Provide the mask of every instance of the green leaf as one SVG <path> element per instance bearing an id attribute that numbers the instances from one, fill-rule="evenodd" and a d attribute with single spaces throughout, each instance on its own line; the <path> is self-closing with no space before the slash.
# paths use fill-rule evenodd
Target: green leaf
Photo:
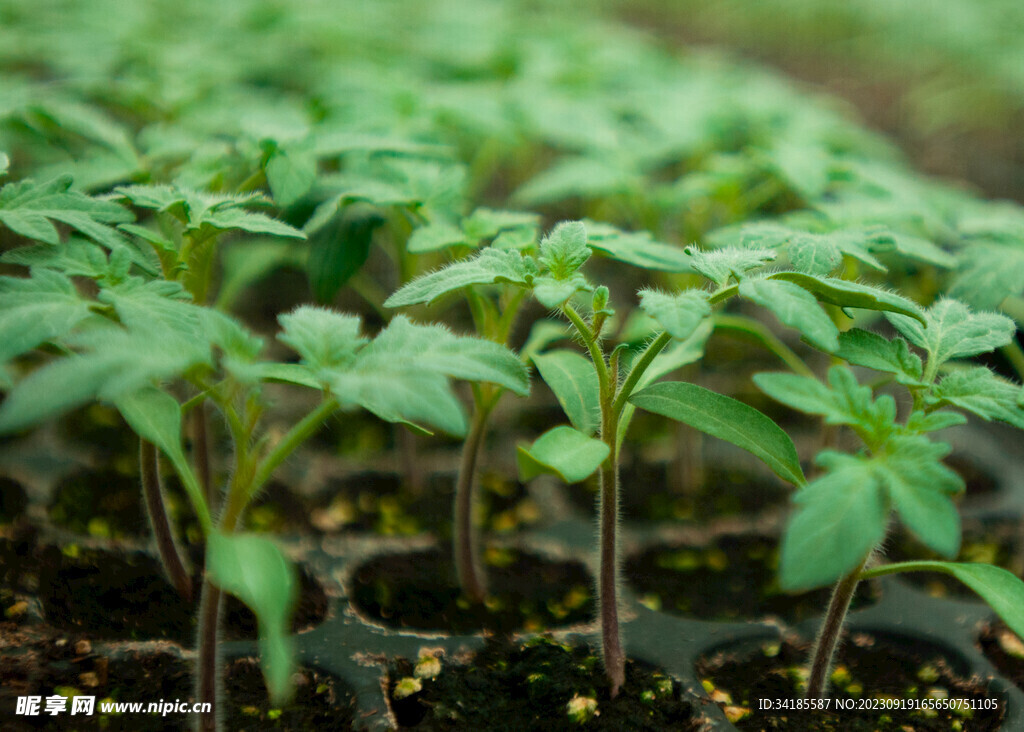
<path id="1" fill-rule="evenodd" d="M 995 313 L 973 313 L 967 305 L 953 299 L 941 299 L 928 308 L 921 323 L 899 315 L 887 314 L 888 320 L 911 342 L 929 353 L 929 368 L 933 369 L 951 359 L 971 356 L 991 351 L 1011 342 L 1016 329 L 1014 322 L 1006 316 Z"/>
<path id="2" fill-rule="evenodd" d="M 341 288 L 364 264 L 368 257 L 375 230 L 385 223 L 385 219 L 373 209 L 350 210 L 354 207 L 345 207 L 327 225 L 310 235 L 309 242 L 310 247 L 306 268 L 312 292 L 317 302 L 326 303 L 331 302 Z"/>
<path id="3" fill-rule="evenodd" d="M 541 474 L 553 474 L 567 483 L 577 483 L 592 475 L 601 465 L 610 453 L 610 448 L 602 441 L 588 436 L 568 426 L 563 425 L 551 429 L 538 438 L 529 448 L 519 445 L 517 455 L 520 481 L 526 482 Z"/>
<path id="4" fill-rule="evenodd" d="M 283 148 L 277 146 L 268 157 L 264 167 L 265 174 L 274 200 L 280 207 L 287 207 L 308 193 L 316 179 L 317 171 L 317 158 L 311 151 L 300 146 Z"/>
<path id="5" fill-rule="evenodd" d="M 291 678 L 295 667 L 293 642 L 289 632 L 290 616 L 297 600 L 298 582 L 294 568 L 277 546 L 265 538 L 250 534 L 225 534 L 214 532 L 208 536 L 206 567 L 210 581 L 222 590 L 235 596 L 247 605 L 257 617 L 261 663 L 272 705 L 279 706 L 288 701 L 293 691 Z"/>
<path id="6" fill-rule="evenodd" d="M 958 474 L 942 464 L 941 459 L 950 452 L 947 444 L 932 442 L 922 435 L 907 435 L 893 438 L 885 453 L 876 459 L 879 466 L 878 476 L 887 489 L 893 504 L 903 523 L 927 546 L 942 555 L 951 558 L 956 556 L 960 549 L 961 531 L 959 512 L 949 496 L 963 490 L 964 484 Z"/>
<path id="7" fill-rule="evenodd" d="M 56 340 L 65 336 L 90 315 L 90 302 L 80 298 L 72 282 L 62 274 L 44 269 L 38 269 L 28 278 L 0 277 L 0 364 L 29 351 L 43 343 Z"/>
<path id="8" fill-rule="evenodd" d="M 689 246 L 684 250 L 691 258 L 691 268 L 721 287 L 727 284 L 731 277 L 739 281 L 749 272 L 763 267 L 776 259 L 776 252 L 769 249 L 763 249 L 728 247 L 704 251 Z"/>
<path id="9" fill-rule="evenodd" d="M 838 245 L 828 236 L 798 235 L 792 238 L 787 247 L 787 253 L 794 268 L 801 272 L 813 275 L 827 276 L 837 269 L 842 262 L 842 252 Z"/>
<path id="10" fill-rule="evenodd" d="M 629 401 L 639 408 L 674 419 L 746 450 L 761 460 L 774 472 L 785 480 L 796 485 L 806 484 L 793 442 L 780 427 L 759 411 L 737 400 L 687 382 L 663 382 L 649 386 L 633 395 Z"/>
<path id="11" fill-rule="evenodd" d="M 1019 636 L 1024 636 L 1024 582 L 1009 571 L 989 564 L 973 563 L 961 563 L 934 561 L 914 561 L 879 566 L 866 571 L 861 575 L 864 579 L 895 573 L 914 571 L 936 571 L 952 576 L 965 584 L 980 596 L 1003 620 L 1011 630 Z"/>
<path id="12" fill-rule="evenodd" d="M 557 308 L 578 292 L 588 292 L 594 288 L 581 273 L 575 273 L 567 279 L 559 279 L 546 275 L 537 276 L 533 280 L 533 295 L 544 307 L 551 309 Z"/>
<path id="13" fill-rule="evenodd" d="M 600 427 L 600 402 L 598 380 L 593 364 L 586 358 L 577 352 L 566 350 L 555 350 L 533 356 L 532 360 L 544 380 L 554 393 L 573 426 L 582 433 L 588 436 L 594 435 Z"/>
<path id="14" fill-rule="evenodd" d="M 42 268 L 55 270 L 69 276 L 82 276 L 100 280 L 110 272 L 106 253 L 99 245 L 79 237 L 71 237 L 67 242 L 60 245 L 41 244 L 22 246 L 7 251 L 0 255 L 0 262 L 34 268 Z"/>
<path id="15" fill-rule="evenodd" d="M 976 310 L 996 310 L 1007 297 L 1019 295 L 1024 291 L 1024 250 L 1017 244 L 1011 246 L 973 242 L 959 256 L 959 267 L 948 289 L 949 296 L 967 303 Z"/>
<path id="16" fill-rule="evenodd" d="M 532 283 L 536 272 L 536 266 L 531 258 L 525 257 L 514 251 L 501 251 L 490 248 L 481 251 L 477 256 L 456 262 L 444 268 L 412 280 L 389 297 L 385 302 L 386 307 L 401 307 L 421 303 L 430 303 L 445 294 L 473 285 L 507 282 L 525 287 Z"/>
<path id="17" fill-rule="evenodd" d="M 551 233 L 541 241 L 539 263 L 547 269 L 549 275 L 556 280 L 561 281 L 570 280 L 591 255 L 591 250 L 587 245 L 587 231 L 583 222 L 577 221 L 559 223 Z"/>
<path id="18" fill-rule="evenodd" d="M 200 329 L 200 308 L 191 302 L 191 297 L 179 283 L 167 281 L 146 281 L 138 277 L 131 277 L 122 282 L 103 288 L 97 297 L 100 301 L 112 305 L 121 321 L 131 330 L 156 335 L 161 331 L 183 338 L 195 338 Z"/>
<path id="19" fill-rule="evenodd" d="M 947 375 L 925 395 L 925 401 L 930 405 L 949 405 L 972 413 L 986 420 L 996 420 L 1005 422 L 1024 430 L 1024 408 L 1019 403 L 1021 387 L 998 376 L 984 367 L 978 366 L 954 370 Z"/>
<path id="20" fill-rule="evenodd" d="M 176 464 L 185 464 L 185 458 L 181 438 L 181 408 L 176 399 L 166 392 L 156 387 L 147 386 L 133 392 L 124 394 L 113 400 L 115 405 L 135 433 L 158 447 Z"/>
<path id="21" fill-rule="evenodd" d="M 836 355 L 849 363 L 893 374 L 898 382 L 910 386 L 922 386 L 923 368 L 920 358 L 915 354 L 911 353 L 906 342 L 900 338 L 888 340 L 876 334 L 863 330 L 854 328 L 839 335 L 839 348 Z"/>
<path id="22" fill-rule="evenodd" d="M 485 239 L 491 239 L 504 232 L 519 230 L 528 230 L 532 235 L 539 223 L 540 217 L 535 213 L 517 211 L 497 210 L 482 207 L 474 210 L 472 214 L 463 220 L 462 229 L 467 237 L 476 242 Z"/>
<path id="23" fill-rule="evenodd" d="M 813 295 L 797 285 L 786 281 L 763 279 L 753 280 L 749 279 L 740 283 L 739 294 L 772 311 L 784 324 L 797 329 L 809 343 L 829 353 L 835 352 L 839 348 L 838 336 L 840 332 L 829 316 L 821 309 Z"/>
<path id="24" fill-rule="evenodd" d="M 6 184 L 0 191 L 0 224 L 27 238 L 55 245 L 60 244 L 60 235 L 52 222 L 63 223 L 109 248 L 123 244 L 123 237 L 109 225 L 132 221 L 133 217 L 129 211 L 113 202 L 95 199 L 70 189 L 72 182 L 71 176 L 62 176 L 40 184 L 27 180 Z"/>
<path id="25" fill-rule="evenodd" d="M 780 585 L 787 590 L 806 590 L 832 583 L 854 570 L 880 542 L 884 536 L 889 513 L 888 501 L 871 465 L 857 458 L 827 451 L 819 456 L 818 462 L 827 466 L 828 472 L 810 483 L 793 498 L 797 508 L 788 525 L 782 543 L 780 559 Z"/>
<path id="26" fill-rule="evenodd" d="M 625 232 L 606 224 L 588 220 L 584 222 L 588 236 L 588 247 L 612 259 L 633 265 L 644 269 L 680 273 L 693 271 L 690 262 L 690 257 L 683 249 L 654 241 L 648 232 Z"/>
<path id="27" fill-rule="evenodd" d="M 850 307 L 893 312 L 909 316 L 923 321 L 923 315 L 919 306 L 910 300 L 882 289 L 863 284 L 835 278 L 820 277 L 796 272 L 778 272 L 768 276 L 768 279 L 788 281 L 798 285 L 812 294 L 820 301 L 844 308 Z"/>
<path id="28" fill-rule="evenodd" d="M 300 306 L 290 313 L 277 317 L 284 331 L 277 338 L 301 355 L 304 364 L 316 372 L 324 369 L 345 368 L 355 360 L 356 353 L 369 341 L 359 335 L 362 324 L 359 317 L 312 306 Z"/>
<path id="29" fill-rule="evenodd" d="M 1 151 L 0 152 L 0 176 L 6 175 L 8 171 L 9 167 L 9 158 L 7 154 Z"/>
<path id="30" fill-rule="evenodd" d="M 477 242 L 466 235 L 463 230 L 445 221 L 438 221 L 415 229 L 410 236 L 406 246 L 407 251 L 418 254 L 446 249 L 456 246 L 476 246 Z"/>
<path id="31" fill-rule="evenodd" d="M 711 313 L 711 309 L 706 291 L 700 290 L 686 290 L 672 295 L 653 290 L 641 290 L 639 294 L 641 309 L 654 319 L 674 338 L 681 340 L 687 340 Z"/>
<path id="32" fill-rule="evenodd" d="M 910 414 L 907 420 L 906 431 L 911 434 L 921 434 L 945 429 L 965 424 L 968 419 L 959 413 L 946 411 L 937 411 L 927 414 L 917 411 Z"/>

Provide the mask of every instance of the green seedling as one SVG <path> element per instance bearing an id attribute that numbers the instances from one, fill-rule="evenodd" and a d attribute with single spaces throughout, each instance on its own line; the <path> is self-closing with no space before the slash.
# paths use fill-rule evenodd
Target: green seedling
<path id="1" fill-rule="evenodd" d="M 293 662 L 288 623 L 296 592 L 295 571 L 280 549 L 266 537 L 239 531 L 247 508 L 281 464 L 335 412 L 363 408 L 388 421 L 414 426 L 419 423 L 461 435 L 466 432 L 466 419 L 449 383 L 450 377 L 494 383 L 523 395 L 528 388 L 527 370 L 511 350 L 489 341 L 455 335 L 441 326 L 421 326 L 399 315 L 373 339 L 363 336 L 360 318 L 306 306 L 280 317 L 279 339 L 299 355 L 299 363 L 270 362 L 259 358 L 264 343 L 229 316 L 198 304 L 182 283 L 153 277 L 152 259 L 104 224 L 132 217 L 121 207 L 80 196 L 70 214 L 74 226 L 105 245 L 78 238 L 65 243 L 50 235 L 48 219 L 38 215 L 17 231 L 41 242 L 10 252 L 29 265 L 29 276 L 0 278 L 0 362 L 9 392 L 0 409 L 0 434 L 17 433 L 96 400 L 115 406 L 140 439 L 141 472 L 148 504 L 160 498 L 158 451 L 168 460 L 187 493 L 204 538 L 206 562 L 199 614 L 198 700 L 213 703 L 215 712 L 202 718 L 202 728 L 215 729 L 218 679 L 217 640 L 222 592 L 232 593 L 252 608 L 258 618 L 262 664 L 272 701 L 280 703 L 289 697 Z M 211 403 L 225 421 L 233 449 L 230 479 L 212 502 L 200 482 L 194 460 L 183 449 L 183 417 L 203 403 Z M 321 393 L 320 404 L 278 437 L 265 427 L 263 417 L 270 406 L 263 386 L 278 381 Z M 175 551 L 170 524 L 153 523 L 163 556 Z M 50 354 L 52 358 L 21 358 L 33 352 Z M 261 216 L 258 224 L 269 228 L 278 224 Z M 235 220 L 253 221 L 240 210 Z M 158 506 L 151 513 L 167 518 Z M 183 578 L 169 569 L 173 582 Z"/>
<path id="2" fill-rule="evenodd" d="M 797 410 L 823 417 L 826 424 L 844 426 L 859 438 L 863 448 L 853 454 L 824 449 L 815 460 L 822 474 L 801 488 L 794 498 L 796 508 L 783 539 L 780 564 L 780 585 L 789 590 L 805 590 L 835 582 L 835 588 L 814 648 L 807 691 L 809 699 L 825 696 L 832 660 L 857 583 L 866 578 L 907 571 L 937 571 L 952 575 L 983 597 L 1017 634 L 1024 633 L 1024 584 L 1009 571 L 987 564 L 928 561 L 881 564 L 875 560 L 884 543 L 892 513 L 929 548 L 952 560 L 958 555 L 961 539 L 960 518 L 953 497 L 964 489 L 963 479 L 941 462 L 951 448 L 930 436 L 933 432 L 965 423 L 963 412 L 1024 428 L 1021 388 L 982 367 L 956 361 L 1005 346 L 1013 337 L 1016 329 L 1010 318 L 994 313 L 976 313 L 958 301 L 943 298 L 917 318 L 891 313 L 885 315 L 901 335 L 891 339 L 857 328 L 841 334 L 835 356 L 843 362 L 830 368 L 826 383 L 804 375 L 763 373 L 754 376 L 755 384 L 769 396 Z M 910 396 L 910 407 L 900 419 L 896 401 L 889 393 L 875 394 L 870 386 L 861 385 L 846 363 L 882 372 Z"/>

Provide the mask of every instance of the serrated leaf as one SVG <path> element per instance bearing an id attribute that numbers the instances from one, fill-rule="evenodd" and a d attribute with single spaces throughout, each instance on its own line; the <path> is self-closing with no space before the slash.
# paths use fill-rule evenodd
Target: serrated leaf
<path id="1" fill-rule="evenodd" d="M 61 338 L 71 332 L 76 326 L 90 315 L 90 302 L 81 298 L 71 281 L 61 273 L 39 268 L 28 278 L 0 277 L 0 364 L 29 351 L 41 344 Z"/>
<path id="2" fill-rule="evenodd" d="M 711 313 L 711 309 L 706 291 L 700 290 L 688 290 L 674 294 L 668 294 L 653 290 L 641 290 L 639 294 L 641 309 L 659 323 L 660 326 L 674 338 L 681 340 L 687 340 Z"/>
<path id="3" fill-rule="evenodd" d="M 687 382 L 662 382 L 650 386 L 634 394 L 629 401 L 639 408 L 674 419 L 720 439 L 725 440 L 755 455 L 780 477 L 795 485 L 804 485 L 805 481 L 794 444 L 782 429 L 759 411 L 735 399 Z"/>
<path id="4" fill-rule="evenodd" d="M 839 348 L 838 329 L 831 319 L 818 304 L 814 296 L 795 284 L 786 281 L 763 279 L 747 279 L 740 283 L 739 294 L 770 310 L 783 323 L 798 330 L 809 343 L 829 353 L 835 352 Z"/>
<path id="5" fill-rule="evenodd" d="M 545 473 L 555 475 L 568 484 L 580 482 L 594 473 L 601 465 L 610 453 L 610 447 L 602 441 L 588 436 L 570 427 L 562 425 L 551 429 L 539 437 L 529 448 L 519 445 L 517 453 L 520 480 L 525 482 Z"/>
<path id="6" fill-rule="evenodd" d="M 293 641 L 289 633 L 290 618 L 297 600 L 298 588 L 297 575 L 292 565 L 277 546 L 266 538 L 250 534 L 225 534 L 213 531 L 207 538 L 206 568 L 210 581 L 224 591 L 237 597 L 251 609 L 257 617 L 261 663 L 272 705 L 279 706 L 288 701 L 293 691 L 292 676 L 295 666 Z"/>
<path id="7" fill-rule="evenodd" d="M 685 251 L 691 258 L 690 264 L 693 269 L 719 286 L 725 286 L 732 277 L 740 281 L 748 272 L 759 269 L 776 259 L 777 255 L 775 251 L 768 249 L 755 249 L 728 247 L 704 251 L 688 246 Z"/>
<path id="8" fill-rule="evenodd" d="M 837 269 L 842 262 L 842 252 L 835 242 L 829 238 L 810 235 L 795 235 L 787 246 L 787 254 L 794 268 L 807 274 L 827 276 Z"/>
<path id="9" fill-rule="evenodd" d="M 591 256 L 591 251 L 587 244 L 588 240 L 586 226 L 580 221 L 560 222 L 552 232 L 541 241 L 538 262 L 546 268 L 549 275 L 556 280 L 562 281 L 573 279 L 577 271 Z"/>
<path id="10" fill-rule="evenodd" d="M 795 272 L 778 272 L 768 276 L 768 279 L 788 281 L 798 285 L 812 294 L 820 301 L 844 308 L 858 308 L 894 312 L 924 321 L 920 307 L 911 300 L 879 288 L 855 282 L 834 278 L 821 277 Z"/>
<path id="11" fill-rule="evenodd" d="M 309 252 L 306 268 L 312 292 L 317 302 L 326 303 L 331 302 L 341 288 L 364 264 L 368 258 L 374 232 L 386 220 L 373 209 L 358 211 L 340 211 L 328 225 L 319 229 L 309 237 Z"/>
<path id="12" fill-rule="evenodd" d="M 889 515 L 889 504 L 871 466 L 858 458 L 834 453 L 823 453 L 818 460 L 828 465 L 828 472 L 810 483 L 793 498 L 798 507 L 788 524 L 782 543 L 780 558 L 780 585 L 787 590 L 806 590 L 832 583 L 854 570 L 883 538 Z"/>
<path id="13" fill-rule="evenodd" d="M 522 286 L 527 286 L 532 283 L 536 272 L 536 266 L 531 258 L 525 257 L 514 251 L 500 251 L 489 248 L 481 251 L 477 256 L 456 262 L 441 269 L 414 279 L 389 297 L 385 302 L 386 307 L 402 307 L 419 303 L 430 303 L 443 295 L 472 285 L 501 283 L 505 282 Z"/>
<path id="14" fill-rule="evenodd" d="M 587 230 L 589 247 L 612 259 L 633 265 L 644 269 L 680 273 L 693 271 L 690 262 L 690 257 L 683 249 L 654 241 L 648 232 L 625 232 L 609 225 L 588 220 L 584 222 Z"/>
<path id="15" fill-rule="evenodd" d="M 304 364 L 316 372 L 322 369 L 345 368 L 354 361 L 356 354 L 368 341 L 360 335 L 362 323 L 359 317 L 312 306 L 300 306 L 290 313 L 280 315 L 278 319 L 283 329 L 277 338 L 295 350 L 302 358 Z"/>
<path id="16" fill-rule="evenodd" d="M 444 221 L 439 221 L 422 226 L 414 230 L 408 240 L 406 247 L 409 252 L 419 254 L 446 249 L 456 246 L 476 246 L 477 241 L 467 236 L 462 229 Z"/>
<path id="17" fill-rule="evenodd" d="M 961 563 L 934 561 L 913 561 L 879 566 L 863 573 L 861 577 L 868 578 L 909 571 L 936 571 L 952 576 L 965 584 L 980 596 L 1003 620 L 1011 630 L 1019 636 L 1024 636 L 1024 582 L 1009 571 L 989 564 L 973 563 Z"/>
<path id="18" fill-rule="evenodd" d="M 996 420 L 1005 422 L 1024 430 L 1024 409 L 1019 402 L 1020 386 L 998 376 L 985 367 L 979 366 L 953 370 L 926 394 L 925 401 L 931 405 L 949 405 L 972 413 L 986 420 Z"/>
<path id="19" fill-rule="evenodd" d="M 542 377 L 554 393 L 573 426 L 582 433 L 588 436 L 594 435 L 600 427 L 600 404 L 598 378 L 593 365 L 587 358 L 576 352 L 567 350 L 557 350 L 535 355 L 531 358 Z"/>
<path id="20" fill-rule="evenodd" d="M 578 292 L 592 291 L 593 287 L 582 274 L 576 273 L 567 279 L 560 280 L 547 275 L 541 275 L 533 278 L 533 295 L 544 307 L 551 309 L 557 308 Z"/>
<path id="21" fill-rule="evenodd" d="M 911 434 L 920 434 L 937 431 L 967 423 L 967 418 L 957 412 L 938 411 L 927 414 L 917 411 L 909 415 L 906 426 L 906 431 Z"/>
<path id="22" fill-rule="evenodd" d="M 193 304 L 189 295 L 179 283 L 161 280 L 146 281 L 138 277 L 131 277 L 122 282 L 102 288 L 98 296 L 99 301 L 112 305 L 121 321 L 131 330 L 154 334 L 160 330 L 185 338 L 194 338 L 198 332 L 200 308 Z"/>
<path id="23" fill-rule="evenodd" d="M 910 352 L 907 342 L 900 338 L 889 340 L 870 332 L 854 328 L 839 335 L 839 348 L 836 355 L 849 363 L 885 372 L 894 374 L 898 382 L 910 386 L 922 385 L 923 366 L 919 357 Z"/>
<path id="24" fill-rule="evenodd" d="M 948 289 L 949 296 L 967 303 L 976 310 L 997 310 L 1007 297 L 1019 295 L 1024 291 L 1024 251 L 1019 245 L 1009 246 L 976 242 L 958 255 L 959 267 Z"/>
<path id="25" fill-rule="evenodd" d="M 40 184 L 27 180 L 6 184 L 0 191 L 0 224 L 27 238 L 55 245 L 60 243 L 60 235 L 52 222 L 63 223 L 107 247 L 123 244 L 123 237 L 109 225 L 133 221 L 131 213 L 115 203 L 96 199 L 70 189 L 72 182 L 71 176 L 62 176 Z"/>
<path id="26" fill-rule="evenodd" d="M 69 276 L 82 276 L 100 280 L 108 271 L 108 262 L 106 252 L 96 243 L 77 237 L 72 237 L 66 243 L 59 245 L 40 244 L 23 246 L 9 250 L 0 255 L 0 262 L 34 268 L 45 268 L 55 270 Z"/>
<path id="27" fill-rule="evenodd" d="M 911 342 L 929 353 L 929 368 L 933 369 L 951 359 L 970 356 L 991 351 L 1011 342 L 1016 330 L 1014 322 L 1006 316 L 995 313 L 973 313 L 966 304 L 950 299 L 941 299 L 925 311 L 923 323 L 898 315 L 887 314 L 887 319 Z"/>

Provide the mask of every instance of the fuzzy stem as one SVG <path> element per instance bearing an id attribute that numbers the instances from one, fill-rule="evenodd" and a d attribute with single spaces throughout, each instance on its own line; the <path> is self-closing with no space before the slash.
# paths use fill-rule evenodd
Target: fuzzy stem
<path id="1" fill-rule="evenodd" d="M 672 336 L 666 332 L 662 332 L 655 338 L 636 361 L 625 378 L 612 406 L 612 411 L 616 419 L 620 415 L 633 391 L 641 378 L 656 357 L 668 344 L 671 340 Z"/>
<path id="2" fill-rule="evenodd" d="M 210 704 L 210 712 L 201 714 L 199 718 L 198 729 L 202 732 L 215 732 L 218 728 L 218 702 L 221 696 L 219 689 L 221 685 L 220 673 L 218 634 L 222 606 L 220 589 L 213 585 L 208 578 L 204 578 L 201 597 L 198 633 L 199 637 L 198 648 L 197 702 Z"/>
<path id="3" fill-rule="evenodd" d="M 475 478 L 477 459 L 482 443 L 491 409 L 483 398 L 475 398 L 471 426 L 463 446 L 456 488 L 453 533 L 453 552 L 460 586 L 465 596 L 475 603 L 483 603 L 487 593 L 487 577 L 479 556 L 479 536 L 473 521 L 473 508 L 475 504 Z"/>
<path id="4" fill-rule="evenodd" d="M 860 574 L 865 562 L 862 562 L 854 571 L 840 580 L 835 587 L 824 619 L 812 652 L 812 661 L 806 697 L 810 699 L 823 699 L 827 691 L 829 674 L 838 642 L 841 636 L 846 616 L 860 578 Z"/>
<path id="5" fill-rule="evenodd" d="M 619 569 L 617 540 L 619 475 L 617 457 L 614 453 L 615 431 L 611 430 L 606 440 L 614 451 L 602 465 L 599 474 L 600 506 L 599 510 L 600 518 L 599 580 L 598 587 L 602 645 L 602 650 L 606 675 L 611 684 L 611 697 L 615 698 L 624 682 L 625 655 L 622 649 L 618 615 L 618 579 Z"/>
<path id="6" fill-rule="evenodd" d="M 185 600 L 191 602 L 192 598 L 192 585 L 190 575 L 174 536 L 163 498 L 163 492 L 159 472 L 158 453 L 154 444 L 140 439 L 139 461 L 140 465 L 140 475 L 147 513 L 150 521 L 159 556 L 164 569 L 173 586 Z"/>
<path id="7" fill-rule="evenodd" d="M 262 487 L 281 463 L 291 455 L 294 450 L 319 429 L 325 420 L 338 409 L 339 403 L 332 397 L 328 397 L 315 409 L 290 429 L 264 458 L 255 470 L 253 480 L 246 490 L 244 495 L 246 502 Z"/>
<path id="8" fill-rule="evenodd" d="M 208 505 L 215 511 L 217 503 L 212 489 L 208 429 L 206 402 L 199 402 L 191 414 L 192 437 L 197 476 Z"/>

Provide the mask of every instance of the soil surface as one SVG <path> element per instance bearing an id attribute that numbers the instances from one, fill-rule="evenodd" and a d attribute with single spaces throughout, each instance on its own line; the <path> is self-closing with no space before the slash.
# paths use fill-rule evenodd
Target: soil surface
<path id="1" fill-rule="evenodd" d="M 781 730 L 828 732 L 918 732 L 960 730 L 979 732 L 998 729 L 1005 712 L 1005 700 L 991 693 L 982 681 L 961 676 L 961 661 L 947 659 L 939 648 L 909 640 L 854 634 L 841 646 L 831 678 L 829 711 L 778 709 L 778 700 L 794 701 L 804 698 L 809 644 L 772 643 L 741 653 L 720 653 L 698 661 L 697 672 L 706 690 L 741 731 Z M 759 709 L 764 700 L 772 700 L 777 709 L 768 712 Z M 943 708 L 944 700 L 966 700 L 954 708 Z M 885 709 L 885 705 L 913 707 L 931 705 L 938 708 Z M 840 711 L 835 708 L 840 703 L 848 706 Z"/>
<path id="2" fill-rule="evenodd" d="M 779 540 L 770 536 L 718 536 L 706 546 L 655 546 L 626 559 L 623 577 L 640 596 L 642 602 L 652 609 L 699 619 L 729 621 L 773 616 L 788 622 L 797 622 L 823 613 L 832 591 L 828 588 L 797 594 L 785 593 L 777 584 Z M 853 602 L 854 610 L 872 604 L 878 597 L 877 584 L 861 582 Z"/>
<path id="3" fill-rule="evenodd" d="M 631 661 L 626 664 L 626 682 L 617 697 L 611 700 L 599 656 L 584 647 L 566 645 L 542 636 L 520 643 L 492 639 L 469 665 L 454 665 L 444 658 L 421 657 L 415 664 L 403 658 L 389 667 L 389 688 L 392 708 L 402 728 L 429 730 L 479 730 L 516 732 L 573 729 L 626 731 L 630 730 L 690 732 L 700 728 L 690 705 L 680 699 L 681 686 L 667 675 Z"/>
<path id="4" fill-rule="evenodd" d="M 461 596 L 451 555 L 435 550 L 381 556 L 370 560 L 355 571 L 350 592 L 353 605 L 369 618 L 395 628 L 444 630 L 455 633 L 476 632 L 483 628 L 498 632 L 510 632 L 523 629 L 532 631 L 590 621 L 595 616 L 591 577 L 582 564 L 574 561 L 554 561 L 516 550 L 491 547 L 483 553 L 493 593 L 483 606 L 471 604 Z"/>
<path id="5" fill-rule="evenodd" d="M 1001 622 L 999 622 L 985 628 L 979 639 L 979 643 L 984 653 L 1003 675 L 1024 691 L 1024 641 Z"/>

